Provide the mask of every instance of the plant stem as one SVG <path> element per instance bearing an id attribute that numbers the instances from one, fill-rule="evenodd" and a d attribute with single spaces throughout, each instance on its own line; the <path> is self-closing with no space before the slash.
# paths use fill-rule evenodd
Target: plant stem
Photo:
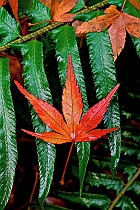
<path id="1" fill-rule="evenodd" d="M 124 0 L 121 10 L 121 12 L 123 12 L 126 1 L 127 0 Z"/>
<path id="2" fill-rule="evenodd" d="M 30 196 L 29 203 L 30 204 L 32 201 L 35 191 L 37 185 L 39 174 L 39 172 L 37 171 L 35 171 L 35 179 L 32 191 Z M 30 210 L 30 206 L 28 208 L 28 210 Z"/>
<path id="3" fill-rule="evenodd" d="M 28 41 L 32 39 L 34 39 L 53 29 L 54 29 L 62 25 L 64 25 L 64 23 L 58 22 L 53 22 L 55 23 L 51 23 L 51 24 L 44 27 L 36 31 L 31 33 L 24 36 L 22 36 L 19 38 L 13 41 L 12 41 L 9 43 L 1 47 L 0 48 L 0 52 L 5 51 L 11 47 L 11 45 L 16 44 L 22 43 Z"/>
<path id="4" fill-rule="evenodd" d="M 68 163 L 72 150 L 72 149 L 74 145 L 74 141 L 73 141 L 70 148 L 67 159 L 65 165 L 64 169 L 60 183 L 62 186 L 64 183 L 64 178 L 66 170 Z"/>
<path id="5" fill-rule="evenodd" d="M 87 7 L 86 7 L 83 9 L 77 12 L 76 15 L 80 14 L 84 14 L 89 12 L 94 11 L 98 9 L 102 8 L 107 5 L 108 1 L 109 0 L 105 0 L 103 1 L 98 3 L 94 5 Z"/>
<path id="6" fill-rule="evenodd" d="M 58 22 L 54 22 L 46 26 L 41 28 L 42 29 L 38 29 L 38 30 L 24 36 L 19 36 L 21 37 L 17 39 L 13 41 L 12 41 L 7 44 L 0 47 L 0 52 L 2 52 L 8 50 L 12 45 L 13 44 L 17 44 L 25 42 L 38 37 L 49 31 L 54 29 L 60 26 L 67 24 L 67 23 Z M 107 5 L 108 0 L 105 0 L 101 2 L 89 7 L 87 7 L 81 10 L 74 15 L 81 14 L 83 14 L 88 12 L 93 11 L 97 9 L 99 9 L 105 6 L 106 5 Z"/>
<path id="7" fill-rule="evenodd" d="M 108 210 L 112 210 L 115 206 L 116 204 L 119 200 L 124 194 L 125 192 L 128 188 L 140 174 L 140 168 L 139 168 L 132 178 L 130 180 L 121 191 L 117 196 L 108 209 Z"/>

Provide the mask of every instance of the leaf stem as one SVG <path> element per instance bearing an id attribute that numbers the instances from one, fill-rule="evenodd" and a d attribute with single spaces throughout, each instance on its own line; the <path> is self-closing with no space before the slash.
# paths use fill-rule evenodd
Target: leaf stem
<path id="1" fill-rule="evenodd" d="M 33 196 L 34 195 L 37 184 L 39 175 L 39 172 L 37 171 L 35 171 L 35 179 L 32 191 L 30 196 L 29 203 L 30 204 L 32 202 Z M 29 205 L 28 210 L 30 210 L 30 206 Z"/>
<path id="2" fill-rule="evenodd" d="M 121 13 L 124 9 L 124 5 L 125 7 L 126 0 L 124 0 L 121 10 Z"/>
<path id="3" fill-rule="evenodd" d="M 112 210 L 115 206 L 119 200 L 124 194 L 125 192 L 128 188 L 140 174 L 140 169 L 139 167 L 137 171 L 127 184 L 125 186 L 117 196 L 108 209 L 108 210 Z"/>
<path id="4" fill-rule="evenodd" d="M 15 39 L 17 40 L 12 41 L 7 44 L 4 45 L 0 47 L 0 52 L 2 52 L 8 50 L 11 46 L 13 44 L 17 44 L 25 42 L 38 37 L 49 31 L 54 29 L 60 26 L 67 24 L 67 23 L 58 22 L 54 22 L 33 32 L 24 36 L 20 36 L 20 38 Z M 79 14 L 83 14 L 88 12 L 93 11 L 97 9 L 99 9 L 105 6 L 106 4 L 107 6 L 108 0 L 105 0 L 89 7 L 87 7 L 83 9 L 76 13 L 75 14 L 75 15 Z"/>
<path id="5" fill-rule="evenodd" d="M 74 141 L 73 141 L 70 148 L 67 158 L 63 172 L 62 177 L 60 183 L 62 185 L 64 185 L 64 178 L 66 171 L 66 170 L 70 156 L 74 145 Z"/>

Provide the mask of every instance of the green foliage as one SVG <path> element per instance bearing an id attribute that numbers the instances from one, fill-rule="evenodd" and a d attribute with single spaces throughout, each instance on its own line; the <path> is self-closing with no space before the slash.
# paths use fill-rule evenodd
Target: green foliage
<path id="1" fill-rule="evenodd" d="M 26 1 L 23 3 L 22 1 L 22 7 L 21 7 L 22 9 L 20 13 L 20 15 L 24 14 L 24 15 L 26 14 L 29 19 L 30 20 L 32 24 L 36 23 L 38 24 L 34 26 L 32 27 L 31 27 L 30 31 L 37 30 L 37 29 L 42 27 L 48 24 L 48 22 L 44 22 L 44 20 L 50 20 L 50 9 L 44 5 L 39 1 L 35 1 L 37 0 L 33 1 Z M 41 23 L 42 22 L 44 23 Z"/>
<path id="2" fill-rule="evenodd" d="M 22 52 L 23 59 L 22 63 L 24 71 L 23 77 L 25 86 L 28 91 L 33 93 L 36 97 L 40 98 L 43 100 L 49 101 L 49 103 L 52 103 L 52 99 L 49 87 L 44 70 L 43 65 L 43 60 L 42 43 L 38 42 L 39 41 L 34 40 L 21 45 L 15 46 L 16 48 L 20 48 L 21 54 Z M 55 154 L 55 149 L 54 145 L 47 144 L 42 141 L 38 139 L 36 141 L 38 157 L 39 166 L 40 174 L 40 183 L 39 200 L 41 204 L 42 204 L 49 191 L 50 186 L 52 181 L 54 168 Z M 50 131 L 49 130 L 49 128 L 45 125 L 43 123 L 38 117 L 32 108 L 32 120 L 33 126 L 36 132 Z"/>
<path id="3" fill-rule="evenodd" d="M 8 69 L 8 65 L 9 59 L 5 58 L 0 58 L 0 76 L 1 74 L 0 81 L 0 132 L 0 209 L 3 209 L 8 201 L 9 200 L 9 196 L 11 192 L 13 184 L 15 174 L 15 170 L 17 158 L 17 154 L 16 133 L 16 127 L 14 110 L 13 106 L 11 93 L 10 90 L 10 75 Z"/>
<path id="4" fill-rule="evenodd" d="M 0 7 L 0 39 L 1 37 L 0 46 L 1 46 L 17 38 L 18 36 L 19 38 L 19 25 L 9 14 L 3 7 Z"/>
<path id="5" fill-rule="evenodd" d="M 132 37 L 132 40 L 136 49 L 138 55 L 140 58 L 140 39 L 138 39 L 134 37 Z"/>
<path id="6" fill-rule="evenodd" d="M 109 38 L 108 33 L 107 31 L 104 31 L 100 33 L 88 33 L 87 36 L 87 44 L 89 48 L 90 63 L 91 63 L 92 68 L 92 72 L 95 85 L 98 99 L 100 100 L 106 96 L 110 89 L 112 89 L 115 85 L 117 80 L 116 77 L 116 72 L 115 65 L 113 60 L 113 56 L 110 42 Z M 120 130 L 117 131 L 111 134 L 109 134 L 110 138 L 109 137 L 110 143 L 110 148 L 112 156 L 111 163 L 111 169 L 113 174 L 119 160 L 120 155 L 121 139 Z M 111 103 L 107 112 L 104 119 L 104 123 L 107 128 L 113 127 L 117 126 L 119 129 L 120 125 L 120 117 L 118 104 L 117 99 L 114 99 L 113 103 Z M 106 52 L 106 56 L 104 56 L 104 52 Z M 112 116 L 111 118 L 109 117 Z"/>
<path id="7" fill-rule="evenodd" d="M 130 210 L 135 209 L 133 210 L 138 210 L 138 209 L 134 203 L 129 197 L 125 196 L 124 196 L 116 206 L 117 207 L 119 207 L 123 210 Z"/>
<path id="8" fill-rule="evenodd" d="M 82 206 L 84 206 L 88 208 L 91 207 L 95 207 L 101 209 L 105 209 L 103 210 L 107 209 L 110 203 L 110 202 L 107 196 L 106 195 L 102 195 L 86 193 L 82 193 L 80 197 L 79 198 L 79 193 L 75 192 L 71 193 L 72 192 L 64 192 L 62 191 L 57 193 L 59 197 L 63 198 L 69 201 L 74 203 L 79 204 Z"/>
<path id="9" fill-rule="evenodd" d="M 76 5 L 71 11 L 71 13 L 75 13 L 84 7 L 85 3 L 85 1 L 83 0 L 79 0 Z"/>
<path id="10" fill-rule="evenodd" d="M 59 164 L 59 159 L 63 152 L 62 148 L 41 141 L 40 139 L 35 139 L 39 173 L 39 203 L 31 203 L 30 208 L 42 209 L 42 204 L 44 209 L 66 209 L 52 204 L 52 205 L 44 203 L 45 198 L 50 194 L 68 202 L 72 208 L 91 209 L 108 209 L 114 199 L 118 196 L 120 197 L 115 207 L 122 209 L 139 209 L 136 198 L 140 197 L 140 181 L 136 179 L 139 174 L 138 166 L 140 158 L 140 123 L 139 109 L 140 99 L 139 76 L 137 72 L 133 72 L 137 65 L 133 64 L 132 74 L 128 75 L 126 71 L 118 66 L 119 61 L 123 66 L 123 59 L 120 61 L 123 51 L 114 63 L 112 48 L 107 29 L 101 32 L 89 33 L 81 37 L 77 37 L 74 32 L 73 23 L 50 23 L 43 20 L 51 20 L 50 9 L 44 5 L 38 0 L 19 0 L 19 18 L 27 17 L 29 22 L 36 25 L 27 29 L 34 32 L 22 37 L 20 35 L 20 27 L 18 22 L 12 17 L 11 12 L 7 7 L 0 7 L 0 49 L 7 50 L 7 54 L 1 54 L 0 61 L 0 210 L 3 210 L 9 200 L 14 180 L 17 158 L 16 125 L 20 128 L 20 134 L 22 128 L 26 127 L 32 129 L 36 132 L 50 131 L 49 129 L 38 117 L 30 105 L 22 97 L 14 86 L 12 81 L 10 85 L 10 75 L 9 70 L 12 72 L 9 59 L 1 56 L 13 55 L 20 57 L 23 70 L 22 76 L 24 81 L 24 85 L 26 89 L 37 97 L 54 105 L 61 113 L 61 93 L 65 83 L 66 75 L 68 54 L 72 54 L 72 61 L 77 82 L 79 86 L 82 95 L 85 113 L 91 105 L 105 97 L 108 93 L 118 82 L 122 81 L 120 88 L 120 97 L 116 94 L 111 103 L 100 127 L 112 128 L 118 126 L 118 130 L 108 135 L 109 143 L 106 138 L 100 139 L 94 143 L 76 143 L 76 151 L 73 151 L 70 164 L 71 177 L 72 181 L 76 180 L 77 185 L 72 191 L 66 188 L 69 183 L 66 178 L 66 186 L 59 187 L 55 177 L 59 175 L 55 171 L 55 165 L 58 172 L 57 163 L 61 169 L 61 161 Z M 69 13 L 76 13 L 75 20 L 86 21 L 104 13 L 105 6 L 113 4 L 121 8 L 123 4 L 124 0 L 92 1 L 88 1 L 88 5 L 92 6 L 97 3 L 101 4 L 98 11 L 96 7 L 84 8 L 85 0 L 79 0 L 77 4 Z M 140 12 L 127 1 L 123 11 L 140 19 Z M 135 55 L 140 59 L 140 39 L 129 36 L 134 49 Z M 131 184 L 125 191 L 126 195 L 122 197 L 121 193 L 124 187 L 134 178 Z M 36 39 L 32 40 L 32 34 Z M 60 149 L 60 155 L 56 153 Z M 53 181 L 55 187 L 51 186 Z M 126 50 L 127 53 L 132 50 Z M 15 75 L 20 73 L 16 71 Z"/>
<path id="11" fill-rule="evenodd" d="M 24 78 L 25 86 L 27 90 L 31 92 L 35 95 L 43 100 L 48 100 L 46 101 L 52 102 L 52 99 L 48 84 L 44 70 L 43 65 L 43 60 L 42 45 L 39 41 L 34 40 L 23 45 L 21 50 L 23 57 L 23 61 L 22 61 L 24 72 L 23 76 Z M 40 175 L 40 183 L 39 200 L 41 204 L 42 204 L 49 191 L 50 186 L 52 181 L 54 168 L 55 154 L 55 149 L 54 145 L 46 144 L 38 139 L 36 141 L 38 156 Z M 49 132 L 49 128 L 44 125 L 33 110 L 32 111 L 32 120 L 33 126 L 37 133 L 38 132 L 42 132 L 48 130 Z"/>

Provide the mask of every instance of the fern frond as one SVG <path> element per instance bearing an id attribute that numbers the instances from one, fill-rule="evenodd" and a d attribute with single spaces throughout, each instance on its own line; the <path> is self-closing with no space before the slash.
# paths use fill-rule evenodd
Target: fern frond
<path id="1" fill-rule="evenodd" d="M 50 103 L 52 103 L 52 99 L 49 87 L 43 65 L 43 60 L 42 43 L 35 40 L 34 40 L 21 45 L 20 44 L 21 52 L 23 57 L 22 66 L 23 64 L 24 74 L 23 73 L 24 80 L 24 84 L 27 90 L 33 94 L 40 99 L 48 101 Z M 54 145 L 49 144 L 37 139 L 36 141 L 38 157 L 40 176 L 40 177 L 39 200 L 41 204 L 43 203 L 49 191 L 53 176 L 55 159 L 55 149 Z M 32 115 L 32 121 L 35 132 L 38 132 L 49 131 L 49 128 L 41 121 L 33 109 L 31 113 Z"/>
<path id="2" fill-rule="evenodd" d="M 11 191 L 12 190 L 15 173 L 15 171 L 17 160 L 17 152 L 16 133 L 16 127 L 14 110 L 13 106 L 11 93 L 10 90 L 10 77 L 8 63 L 9 63 L 9 59 L 5 58 L 0 58 L 0 208 L 1 210 L 4 208 L 10 197 Z"/>
<path id="3" fill-rule="evenodd" d="M 9 13 L 2 7 L 0 7 L 0 39 L 1 37 L 0 42 L 0 46 L 1 46 L 17 38 L 18 36 L 19 38 L 19 25 L 15 20 L 15 19 L 11 17 Z"/>
<path id="4" fill-rule="evenodd" d="M 91 63 L 93 77 L 95 85 L 97 97 L 100 100 L 105 97 L 110 90 L 117 82 L 115 65 L 113 60 L 113 56 L 110 42 L 108 34 L 108 33 L 105 29 L 105 31 L 98 33 L 88 33 L 87 36 L 87 44 L 89 48 L 90 63 Z M 116 126 L 120 129 L 111 134 L 109 134 L 109 138 L 111 155 L 111 167 L 113 174 L 115 171 L 115 169 L 119 160 L 120 156 L 121 141 L 120 124 L 120 115 L 118 103 L 117 98 L 114 98 L 111 103 L 106 114 L 105 113 L 104 121 L 105 127 L 108 128 Z"/>

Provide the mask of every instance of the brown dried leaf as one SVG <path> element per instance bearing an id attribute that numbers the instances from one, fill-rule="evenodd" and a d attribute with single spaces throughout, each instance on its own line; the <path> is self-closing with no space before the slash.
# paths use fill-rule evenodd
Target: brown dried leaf
<path id="1" fill-rule="evenodd" d="M 121 52 L 124 47 L 125 44 L 126 32 L 127 29 L 128 33 L 138 38 L 140 38 L 140 19 L 122 12 L 117 11 L 115 6 L 113 5 L 110 6 L 110 7 L 105 10 L 105 14 L 101 16 L 94 18 L 91 20 L 82 24 L 83 25 L 79 26 L 75 29 L 75 33 L 77 34 L 81 34 L 89 32 L 98 32 L 102 31 L 108 27 L 110 26 L 109 30 L 109 34 L 112 46 L 112 48 L 114 55 L 114 61 Z"/>
<path id="2" fill-rule="evenodd" d="M 20 20 L 20 21 L 21 35 L 24 36 L 28 34 L 29 34 L 28 26 L 29 26 L 28 18 L 26 16 L 24 19 Z"/>
<path id="3" fill-rule="evenodd" d="M 129 1 L 136 9 L 140 10 L 140 0 L 129 0 Z"/>
<path id="4" fill-rule="evenodd" d="M 116 60 L 117 56 L 118 55 L 119 55 L 124 47 L 125 43 L 126 34 L 125 23 L 123 19 L 123 15 L 121 14 L 117 20 L 111 25 L 108 31 L 109 31 L 110 40 L 112 45 L 112 48 L 114 56 L 114 60 Z"/>
<path id="5" fill-rule="evenodd" d="M 16 80 L 21 84 L 23 84 L 23 80 L 22 75 L 23 70 L 20 62 L 19 59 L 13 56 L 9 56 L 10 60 L 9 62 L 10 76 L 10 80 L 11 82 L 15 80 Z"/>
<path id="6" fill-rule="evenodd" d="M 14 81 L 15 80 L 16 80 L 21 84 L 23 85 L 23 80 L 22 75 L 23 71 L 21 63 L 21 58 L 18 58 L 20 57 L 10 55 L 4 52 L 3 52 L 1 53 L 0 54 L 0 58 L 1 56 L 4 57 L 9 58 L 9 62 L 10 78 L 10 82 Z"/>
<path id="7" fill-rule="evenodd" d="M 61 15 L 61 16 L 57 18 L 57 21 L 62 22 L 69 22 L 73 21 L 73 19 L 75 15 L 76 14 L 63 14 L 65 15 Z"/>
<path id="8" fill-rule="evenodd" d="M 98 32 L 102 31 L 112 24 L 119 16 L 120 14 L 120 12 L 116 10 L 116 6 L 112 5 L 110 7 L 105 10 L 105 12 L 106 14 L 99 16 L 87 22 L 85 22 L 80 26 L 77 27 L 75 31 L 76 34 L 81 34 L 89 32 Z"/>
<path id="9" fill-rule="evenodd" d="M 51 6 L 52 0 L 40 0 L 43 4 L 50 8 L 51 8 Z"/>
<path id="10" fill-rule="evenodd" d="M 65 14 L 71 10 L 76 4 L 78 1 L 79 0 L 62 0 L 60 3 L 58 8 L 53 17 L 53 20 L 56 21 L 64 22 L 64 18 L 63 17 L 65 16 L 63 16 L 61 21 L 61 16 Z M 72 20 L 70 18 L 69 16 L 70 21 L 74 20 L 73 19 L 73 16 L 75 15 L 71 16 Z M 67 22 L 66 20 L 65 22 Z"/>
<path id="11" fill-rule="evenodd" d="M 130 23 L 129 22 L 126 26 L 126 30 L 128 31 L 128 33 L 137 38 L 140 38 L 140 19 L 138 19 L 138 21 Z"/>
<path id="12" fill-rule="evenodd" d="M 51 16 L 53 17 L 56 12 L 58 9 L 60 3 L 59 0 L 52 0 L 51 7 Z"/>
<path id="13" fill-rule="evenodd" d="M 16 20 L 18 21 L 18 0 L 8 0 L 9 3 L 12 10 L 12 12 Z"/>
<path id="14" fill-rule="evenodd" d="M 5 0 L 0 0 L 0 6 L 3 6 L 5 4 Z"/>
<path id="15" fill-rule="evenodd" d="M 125 43 L 126 33 L 126 29 L 131 35 L 135 36 L 136 35 L 137 39 L 140 35 L 140 19 L 137 18 L 133 16 L 127 14 L 123 12 L 119 14 L 121 15 L 116 19 L 116 21 L 110 26 L 109 30 L 109 34 L 112 46 L 112 48 L 114 56 L 114 59 L 115 61 L 117 57 L 121 52 L 124 47 Z"/>

